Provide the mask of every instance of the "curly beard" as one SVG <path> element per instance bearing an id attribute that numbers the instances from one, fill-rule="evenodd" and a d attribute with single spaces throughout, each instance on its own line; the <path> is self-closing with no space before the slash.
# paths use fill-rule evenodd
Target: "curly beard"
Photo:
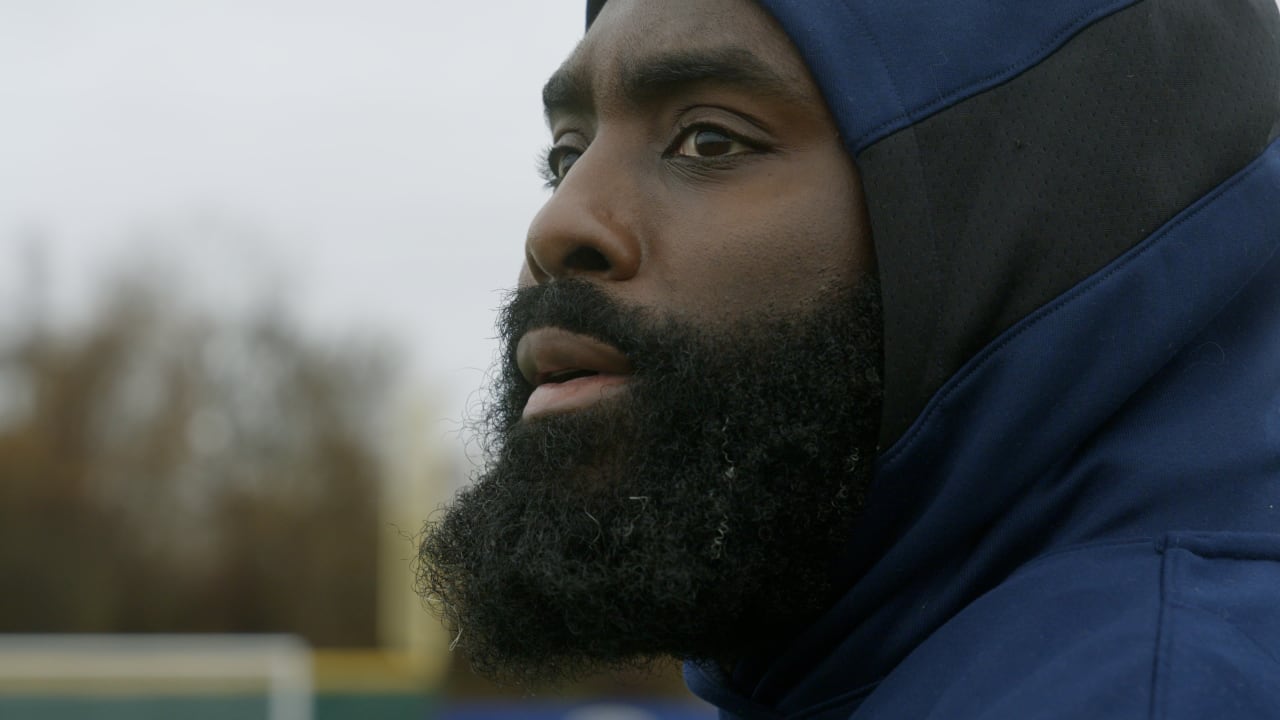
<path id="1" fill-rule="evenodd" d="M 552 684 L 594 672 L 643 665 L 663 656 L 733 661 L 783 642 L 834 601 L 830 566 L 861 508 L 871 474 L 881 404 L 881 314 L 877 282 L 866 277 L 853 288 L 826 295 L 801 316 L 764 318 L 713 328 L 622 307 L 587 281 L 572 280 L 519 290 L 503 311 L 498 326 L 507 350 L 484 417 L 485 467 L 439 519 L 427 524 L 420 547 L 417 590 L 457 636 L 456 643 L 479 673 L 524 685 Z M 515 366 L 514 346 L 527 329 L 555 325 L 611 343 L 627 355 L 635 370 L 627 389 L 584 410 L 521 421 L 521 411 L 532 390 Z"/>

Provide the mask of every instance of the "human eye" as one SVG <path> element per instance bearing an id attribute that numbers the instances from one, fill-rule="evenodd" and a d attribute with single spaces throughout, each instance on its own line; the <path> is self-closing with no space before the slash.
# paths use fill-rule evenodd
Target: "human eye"
<path id="1" fill-rule="evenodd" d="M 546 148 L 538 165 L 539 173 L 545 182 L 548 188 L 555 189 L 563 180 L 565 176 L 574 163 L 581 157 L 582 151 L 571 145 L 560 143 Z"/>
<path id="2" fill-rule="evenodd" d="M 692 158 L 718 158 L 736 155 L 759 149 L 757 144 L 746 141 L 730 131 L 714 125 L 698 124 L 687 127 L 672 145 L 668 153 L 672 156 Z"/>

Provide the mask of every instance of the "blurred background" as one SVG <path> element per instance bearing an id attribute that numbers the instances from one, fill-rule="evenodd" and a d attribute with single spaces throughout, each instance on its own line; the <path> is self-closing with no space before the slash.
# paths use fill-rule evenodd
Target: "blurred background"
<path id="1" fill-rule="evenodd" d="M 474 677 L 411 591 L 414 537 L 427 517 L 466 480 L 478 453 L 463 423 L 494 355 L 493 314 L 518 270 L 525 226 L 546 196 L 534 164 L 548 137 L 541 118 L 540 85 L 572 48 L 582 30 L 584 2 L 389 0 L 0 0 L 0 718 L 575 718 L 702 718 L 711 714 L 688 696 L 673 665 L 645 675 L 597 678 L 546 696 L 530 697 Z"/>

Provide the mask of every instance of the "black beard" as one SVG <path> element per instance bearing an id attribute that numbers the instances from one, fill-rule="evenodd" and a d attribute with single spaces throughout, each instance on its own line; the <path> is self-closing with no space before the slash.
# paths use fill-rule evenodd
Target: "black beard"
<path id="1" fill-rule="evenodd" d="M 461 492 L 442 518 L 428 524 L 420 545 L 418 591 L 457 636 L 457 643 L 479 673 L 524 685 L 555 683 L 602 670 L 644 665 L 662 656 L 730 661 L 763 651 L 794 634 L 835 599 L 830 566 L 861 508 L 870 477 L 880 414 L 882 349 L 879 292 L 874 279 L 862 279 L 855 288 L 826 295 L 801 317 L 744 321 L 717 330 L 619 306 L 589 282 L 569 280 L 517 291 L 503 312 L 498 326 L 507 349 L 485 417 L 486 466 L 473 484 Z M 531 388 L 514 365 L 514 346 L 526 330 L 551 325 L 595 337 L 624 351 L 636 370 L 627 390 L 580 411 L 520 421 Z"/>

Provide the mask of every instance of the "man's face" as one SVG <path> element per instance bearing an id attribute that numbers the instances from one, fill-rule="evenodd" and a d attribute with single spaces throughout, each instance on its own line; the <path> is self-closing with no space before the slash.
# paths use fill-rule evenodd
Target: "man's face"
<path id="1" fill-rule="evenodd" d="M 850 286 L 860 274 L 874 272 L 873 252 L 858 177 L 823 100 L 791 43 L 764 11 L 748 0 L 615 0 L 608 3 L 575 53 L 549 82 L 544 94 L 553 141 L 548 166 L 555 192 L 530 226 L 521 281 L 525 285 L 576 276 L 593 279 L 621 302 L 701 323 L 721 323 L 763 312 L 795 312 L 807 308 L 824 290 Z"/>
<path id="2" fill-rule="evenodd" d="M 859 510 L 870 473 L 880 402 L 880 315 L 873 256 L 857 175 L 817 89 L 784 34 L 749 0 L 611 0 L 585 39 L 544 90 L 554 143 L 547 159 L 554 193 L 530 227 L 520 287 L 498 322 L 506 350 L 483 421 L 488 463 L 440 521 L 428 525 L 421 547 L 420 590 L 457 632 L 459 646 L 483 672 L 521 680 L 551 680 L 664 655 L 734 660 L 783 640 L 832 600 L 829 567 Z"/>

